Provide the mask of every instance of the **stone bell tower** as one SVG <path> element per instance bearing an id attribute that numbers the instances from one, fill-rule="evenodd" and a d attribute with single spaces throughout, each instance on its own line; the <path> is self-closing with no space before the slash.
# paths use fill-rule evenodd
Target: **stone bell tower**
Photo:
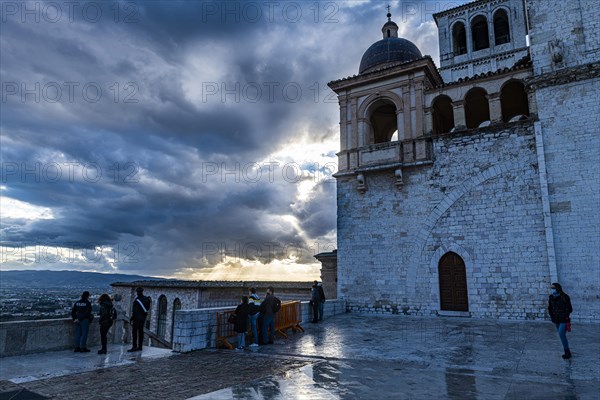
<path id="1" fill-rule="evenodd" d="M 442 80 L 430 56 L 423 56 L 415 44 L 398 36 L 398 27 L 388 12 L 388 20 L 382 27 L 383 38 L 369 47 L 362 57 L 358 75 L 330 82 L 329 87 L 337 93 L 340 106 L 340 134 L 339 170 L 337 177 L 345 181 L 352 180 L 357 191 L 364 192 L 369 188 L 368 175 L 370 171 L 382 171 L 387 170 L 396 177 L 396 185 L 402 185 L 404 169 L 430 163 L 431 159 L 430 142 L 424 135 L 426 131 L 424 99 L 424 90 L 441 84 Z"/>

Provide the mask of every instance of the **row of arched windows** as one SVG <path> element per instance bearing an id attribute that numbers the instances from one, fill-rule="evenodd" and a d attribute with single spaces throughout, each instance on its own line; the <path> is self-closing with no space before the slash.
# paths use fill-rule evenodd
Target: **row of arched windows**
<path id="1" fill-rule="evenodd" d="M 483 15 L 479 15 L 472 19 L 470 28 L 472 42 L 471 46 L 473 52 L 491 47 L 490 46 L 490 38 L 487 18 Z M 495 45 L 499 45 L 510 42 L 510 37 L 509 18 L 505 9 L 499 9 L 494 13 L 493 20 L 494 41 Z M 467 38 L 465 24 L 462 22 L 456 22 L 452 28 L 453 50 L 454 55 L 459 55 L 466 54 L 468 50 L 467 43 Z"/>
<path id="2" fill-rule="evenodd" d="M 518 116 L 529 116 L 529 109 L 528 98 L 523 83 L 519 81 L 510 81 L 502 87 L 500 94 L 500 102 L 503 122 L 508 122 Z M 490 120 L 490 112 L 487 92 L 483 88 L 475 87 L 468 91 L 464 99 L 465 122 L 468 129 L 478 128 L 482 123 Z M 432 103 L 431 109 L 434 134 L 440 134 L 450 132 L 455 126 L 452 101 L 447 95 L 439 95 Z"/>

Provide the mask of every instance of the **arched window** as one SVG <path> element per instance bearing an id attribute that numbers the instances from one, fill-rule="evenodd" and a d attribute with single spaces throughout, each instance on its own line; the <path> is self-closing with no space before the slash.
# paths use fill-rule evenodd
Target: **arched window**
<path id="1" fill-rule="evenodd" d="M 468 311 L 468 295 L 465 263 L 462 258 L 457 254 L 452 252 L 448 252 L 439 260 L 438 270 L 440 297 L 440 309 L 450 311 Z"/>
<path id="2" fill-rule="evenodd" d="M 502 87 L 500 96 L 502 113 L 502 118 L 504 122 L 508 122 L 515 117 L 523 115 L 528 117 L 529 115 L 528 97 L 523 83 L 518 81 L 510 81 Z"/>
<path id="3" fill-rule="evenodd" d="M 167 310 L 167 301 L 166 296 L 162 295 L 158 298 L 157 313 L 157 335 L 164 338 L 166 334 Z"/>
<path id="4" fill-rule="evenodd" d="M 487 94 L 485 90 L 481 88 L 472 88 L 467 94 L 465 98 L 465 116 L 467 128 L 470 129 L 477 128 L 483 122 L 490 120 L 489 103 L 488 104 Z"/>
<path id="5" fill-rule="evenodd" d="M 369 119 L 371 130 L 371 143 L 383 143 L 391 141 L 394 132 L 398 130 L 397 123 L 396 106 L 389 100 L 384 99 L 379 101 L 371 107 L 372 111 Z"/>
<path id="6" fill-rule="evenodd" d="M 391 32 L 389 28 L 387 31 L 387 37 L 390 38 L 391 36 Z"/>
<path id="7" fill-rule="evenodd" d="M 499 9 L 494 15 L 494 29 L 495 45 L 498 45 L 510 42 L 510 36 L 509 21 L 508 16 L 505 10 Z"/>
<path id="8" fill-rule="evenodd" d="M 173 341 L 174 326 L 174 322 L 175 316 L 176 311 L 181 309 L 181 302 L 179 298 L 176 298 L 173 303 L 172 319 L 171 326 L 171 341 Z"/>
<path id="9" fill-rule="evenodd" d="M 471 25 L 471 29 L 473 44 L 473 51 L 489 48 L 489 36 L 487 20 L 483 15 L 479 15 L 473 19 Z"/>
<path id="10" fill-rule="evenodd" d="M 458 22 L 454 24 L 452 29 L 453 45 L 453 49 L 454 55 L 459 55 L 467 53 L 467 43 L 465 26 L 462 22 Z"/>
<path id="11" fill-rule="evenodd" d="M 440 134 L 450 132 L 454 126 L 454 119 L 453 108 L 451 99 L 448 96 L 443 95 L 439 96 L 433 101 L 432 106 L 433 134 Z"/>
<path id="12" fill-rule="evenodd" d="M 145 323 L 146 329 L 150 330 L 151 329 L 152 311 L 152 300 L 149 296 L 148 301 L 149 299 L 149 305 L 146 319 Z"/>

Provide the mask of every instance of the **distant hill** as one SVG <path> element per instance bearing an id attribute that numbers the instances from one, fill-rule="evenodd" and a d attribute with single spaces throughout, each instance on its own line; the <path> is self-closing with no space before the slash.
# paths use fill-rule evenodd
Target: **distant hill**
<path id="1" fill-rule="evenodd" d="M 112 282 L 128 282 L 140 280 L 159 280 L 164 278 L 159 278 L 136 275 L 120 274 L 109 274 L 89 272 L 69 271 L 47 271 L 24 270 L 22 271 L 0 271 L 0 288 L 75 288 L 79 289 L 92 288 L 108 288 Z"/>

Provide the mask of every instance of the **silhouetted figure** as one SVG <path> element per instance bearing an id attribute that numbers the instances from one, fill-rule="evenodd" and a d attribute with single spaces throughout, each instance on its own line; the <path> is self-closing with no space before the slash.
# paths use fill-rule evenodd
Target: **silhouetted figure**
<path id="1" fill-rule="evenodd" d="M 144 336 L 144 327 L 150 306 L 150 299 L 143 295 L 143 288 L 139 287 L 136 290 L 137 296 L 133 304 L 132 315 L 130 319 L 130 322 L 132 326 L 132 348 L 127 351 L 130 352 L 142 351 Z"/>
<path id="2" fill-rule="evenodd" d="M 238 337 L 237 350 L 244 350 L 245 346 L 245 336 L 247 332 L 248 328 L 248 321 L 249 309 L 248 300 L 249 300 L 247 296 L 242 296 L 242 304 L 238 305 L 235 311 L 236 319 L 234 330 L 238 333 Z"/>
<path id="3" fill-rule="evenodd" d="M 99 318 L 100 332 L 101 344 L 101 348 L 98 352 L 98 354 L 107 354 L 107 336 L 108 332 L 112 326 L 115 318 L 116 320 L 116 310 L 113 306 L 112 300 L 108 294 L 104 293 L 99 297 L 98 302 L 100 305 Z"/>
<path id="4" fill-rule="evenodd" d="M 81 299 L 74 303 L 71 314 L 75 328 L 75 352 L 89 352 L 90 350 L 86 346 L 89 329 L 89 325 L 93 317 L 91 304 L 89 301 L 90 294 L 87 290 L 82 293 Z"/>
<path id="5" fill-rule="evenodd" d="M 552 293 L 549 297 L 549 303 L 548 308 L 550 317 L 556 328 L 564 349 L 563 359 L 568 359 L 572 357 L 566 336 L 567 328 L 567 324 L 570 323 L 570 314 L 573 310 L 569 296 L 563 292 L 561 285 L 558 283 L 552 283 L 551 287 Z"/>

